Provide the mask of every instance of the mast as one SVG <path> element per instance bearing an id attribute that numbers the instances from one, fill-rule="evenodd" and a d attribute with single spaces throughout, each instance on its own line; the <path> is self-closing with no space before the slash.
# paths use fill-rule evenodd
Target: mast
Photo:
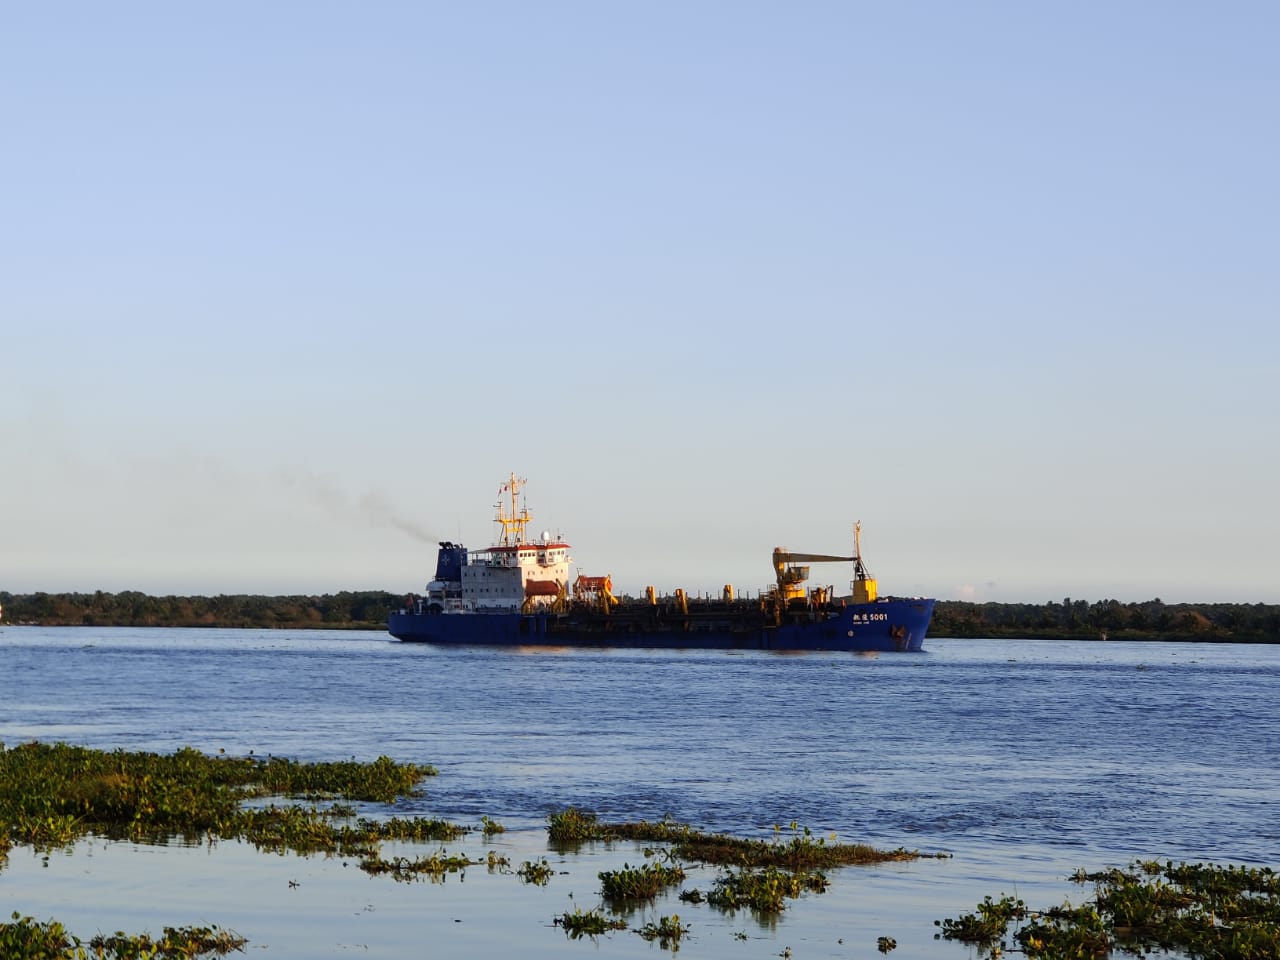
<path id="1" fill-rule="evenodd" d="M 877 598 L 877 581 L 870 575 L 862 561 L 860 545 L 860 537 L 861 525 L 859 521 L 854 523 L 854 578 L 851 584 L 854 602 L 859 603 L 874 602 Z"/>
<path id="2" fill-rule="evenodd" d="M 515 546 L 526 542 L 525 528 L 531 519 L 526 503 L 522 508 L 519 499 L 520 492 L 528 479 L 517 478 L 513 472 L 500 489 L 495 507 L 498 511 L 494 521 L 501 525 L 502 531 L 499 542 L 500 547 Z M 510 513 L 506 513 L 503 495 L 509 493 Z"/>
<path id="3" fill-rule="evenodd" d="M 867 579 L 869 575 L 864 565 L 861 557 L 860 540 L 861 525 L 859 521 L 854 523 L 854 569 L 855 579 L 862 580 Z"/>

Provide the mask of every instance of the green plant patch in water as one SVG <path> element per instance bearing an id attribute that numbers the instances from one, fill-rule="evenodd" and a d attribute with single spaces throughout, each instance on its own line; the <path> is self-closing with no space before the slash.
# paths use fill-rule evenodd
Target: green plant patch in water
<path id="1" fill-rule="evenodd" d="M 525 861 L 516 872 L 523 882 L 540 886 L 545 886 L 554 874 L 554 870 L 545 858 L 537 862 Z"/>
<path id="2" fill-rule="evenodd" d="M 1029 958 L 1104 957 L 1116 951 L 1137 954 L 1165 951 L 1208 960 L 1258 960 L 1280 957 L 1280 876 L 1271 868 L 1144 862 L 1136 861 L 1126 870 L 1113 869 L 1095 873 L 1077 872 L 1071 879 L 1096 884 L 1092 900 L 1081 906 L 1065 905 L 1029 912 L 1021 901 L 1007 896 L 996 902 L 988 895 L 973 914 L 935 922 L 941 928 L 940 937 L 970 943 L 992 953 L 1005 950 L 1010 937 Z"/>
<path id="3" fill-rule="evenodd" d="M 688 861 L 756 867 L 772 866 L 795 871 L 828 869 L 843 866 L 919 859 L 923 854 L 902 848 L 882 850 L 867 845 L 838 843 L 833 835 L 829 838 L 815 837 L 809 829 L 792 822 L 788 837 L 782 827 L 775 827 L 772 840 L 754 840 L 698 831 L 688 825 L 670 821 L 614 823 L 600 822 L 597 815 L 571 807 L 548 816 L 548 834 L 550 843 L 557 848 L 572 848 L 587 842 L 607 842 L 627 840 L 670 844 L 672 856 Z"/>
<path id="4" fill-rule="evenodd" d="M 707 896 L 707 900 L 711 905 L 730 913 L 745 907 L 763 915 L 777 914 L 784 910 L 788 899 L 794 899 L 806 892 L 822 893 L 829 887 L 828 877 L 820 872 L 793 872 L 772 866 L 760 868 L 744 867 L 728 871 L 720 876 Z"/>
<path id="5" fill-rule="evenodd" d="M 934 923 L 941 928 L 942 939 L 954 940 L 988 949 L 1001 943 L 1009 924 L 1016 919 L 1024 919 L 1027 915 L 1026 904 L 1021 900 L 1006 896 L 997 901 L 988 896 L 976 907 L 975 912 L 953 919 L 949 918 Z"/>
<path id="6" fill-rule="evenodd" d="M 210 955 L 222 956 L 232 952 L 242 952 L 248 940 L 229 931 L 224 931 L 215 926 L 203 927 L 164 928 L 163 936 L 156 941 L 146 934 L 130 936 L 120 932 L 108 937 L 99 935 L 90 940 L 91 950 L 106 957 L 132 958 L 136 957 L 163 958 L 192 958 Z"/>
<path id="7" fill-rule="evenodd" d="M 627 921 L 605 916 L 599 909 L 585 910 L 577 908 L 573 911 L 565 913 L 553 918 L 553 925 L 562 927 L 569 938 L 578 939 L 584 936 L 594 937 L 616 930 L 626 929 Z"/>
<path id="8" fill-rule="evenodd" d="M 470 833 L 472 828 L 433 818 L 414 817 L 404 818 L 396 817 L 386 820 L 375 820 L 367 818 L 361 818 L 357 821 L 356 828 L 359 833 L 377 837 L 384 840 L 427 841 L 437 841 L 458 839 Z"/>
<path id="9" fill-rule="evenodd" d="M 673 953 L 678 951 L 680 939 L 688 935 L 689 925 L 682 923 L 678 915 L 661 916 L 657 922 L 649 922 L 635 932 L 648 941 L 657 940 L 663 949 L 670 949 Z"/>
<path id="10" fill-rule="evenodd" d="M 242 952 L 247 940 L 234 933 L 214 926 L 198 927 L 164 928 L 163 936 L 156 940 L 148 934 L 130 935 L 120 932 L 107 936 L 99 934 L 91 939 L 86 947 L 79 938 L 71 935 L 61 923 L 52 920 L 41 922 L 14 912 L 10 922 L 0 923 L 0 955 L 7 960 L 154 960 L 194 960 L 202 957 L 223 956 L 232 952 Z"/>
<path id="11" fill-rule="evenodd" d="M 548 816 L 548 839 L 552 846 L 558 849 L 576 847 L 587 842 L 610 839 L 607 825 L 601 824 L 595 814 L 569 807 L 561 811 L 554 812 Z"/>
<path id="12" fill-rule="evenodd" d="M 376 855 L 367 857 L 360 862 L 360 869 L 372 875 L 388 874 L 399 883 L 425 878 L 435 880 L 442 880 L 446 874 L 463 872 L 469 866 L 485 864 L 485 861 L 471 859 L 464 855 L 450 855 L 443 849 L 428 856 L 414 858 L 402 857 L 394 857 L 388 860 Z"/>
<path id="13" fill-rule="evenodd" d="M 629 900 L 651 900 L 664 889 L 681 883 L 685 877 L 685 870 L 678 865 L 669 866 L 661 863 L 649 863 L 638 867 L 632 867 L 625 863 L 620 870 L 603 871 L 598 874 L 602 884 L 602 894 L 606 900 L 622 901 Z"/>
<path id="14" fill-rule="evenodd" d="M 13 842 L 44 849 L 66 846 L 87 835 L 162 842 L 175 837 L 193 843 L 209 839 L 244 839 L 266 850 L 368 853 L 385 839 L 428 840 L 454 839 L 470 829 L 425 818 L 356 821 L 354 825 L 335 822 L 350 819 L 355 809 L 348 803 L 331 803 L 328 808 L 296 805 L 246 808 L 244 803 L 273 795 L 384 802 L 415 794 L 418 782 L 436 772 L 433 767 L 398 763 L 383 756 L 369 763 L 346 762 L 305 764 L 274 757 L 211 757 L 186 748 L 169 755 L 118 750 L 110 752 L 66 745 L 33 742 L 0 752 L 0 851 Z"/>

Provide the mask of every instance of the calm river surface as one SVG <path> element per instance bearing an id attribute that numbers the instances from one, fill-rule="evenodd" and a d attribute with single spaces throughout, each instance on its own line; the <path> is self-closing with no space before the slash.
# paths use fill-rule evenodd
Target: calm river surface
<path id="1" fill-rule="evenodd" d="M 1087 899 L 1091 889 L 1066 882 L 1068 873 L 1147 858 L 1280 865 L 1280 647 L 1096 642 L 931 640 L 921 655 L 775 654 L 760 652 L 446 649 L 396 643 L 381 633 L 0 627 L 0 742 L 59 741 L 110 749 L 276 754 L 307 760 L 392 758 L 436 765 L 424 796 L 403 801 L 392 812 L 436 816 L 474 825 L 486 814 L 509 828 L 489 843 L 474 835 L 447 847 L 477 857 L 493 846 L 517 865 L 546 855 L 560 873 L 543 889 L 477 867 L 437 885 L 372 878 L 338 859 L 262 854 L 233 842 L 194 848 L 89 841 L 47 859 L 19 847 L 0 871 L 0 910 L 58 919 L 84 939 L 99 931 L 159 932 L 164 925 L 215 924 L 249 937 L 248 954 L 272 960 L 326 956 L 662 956 L 664 951 L 626 930 L 598 940 L 569 941 L 550 921 L 567 910 L 599 904 L 597 872 L 644 859 L 635 845 L 558 856 L 545 848 L 545 815 L 572 803 L 610 820 L 675 818 L 701 828 L 758 837 L 793 821 L 843 840 L 953 854 L 944 859 L 835 871 L 829 892 L 797 900 L 772 924 L 666 898 L 630 917 L 633 926 L 677 911 L 693 933 L 679 948 L 684 958 L 869 957 L 882 934 L 897 939 L 896 958 L 967 958 L 970 949 L 934 939 L 934 921 L 971 910 L 984 895 L 1017 894 L 1034 907 Z M 718 869 L 693 869 L 685 886 L 709 889 Z"/>

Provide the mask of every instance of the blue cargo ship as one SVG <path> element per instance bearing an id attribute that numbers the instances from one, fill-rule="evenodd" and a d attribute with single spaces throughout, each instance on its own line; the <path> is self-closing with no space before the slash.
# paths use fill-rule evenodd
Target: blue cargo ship
<path id="1" fill-rule="evenodd" d="M 861 559 L 860 524 L 854 525 L 854 552 L 849 556 L 791 552 L 782 546 L 774 549 L 772 557 L 776 583 L 753 598 L 739 597 L 728 584 L 719 596 L 692 597 L 680 589 L 662 596 L 650 585 L 642 597 L 615 596 L 610 576 L 570 576 L 570 544 L 546 531 L 534 541 L 525 533 L 532 518 L 520 495 L 525 482 L 512 475 L 500 489 L 495 520 L 501 530 L 497 541 L 487 549 L 469 552 L 461 543 L 440 542 L 435 575 L 422 595 L 411 595 L 389 616 L 388 633 L 402 641 L 447 644 L 582 647 L 682 648 L 764 650 L 921 651 L 931 618 L 935 599 L 882 597 Z M 850 596 L 836 597 L 831 587 L 807 587 L 811 563 L 844 561 L 854 565 Z"/>

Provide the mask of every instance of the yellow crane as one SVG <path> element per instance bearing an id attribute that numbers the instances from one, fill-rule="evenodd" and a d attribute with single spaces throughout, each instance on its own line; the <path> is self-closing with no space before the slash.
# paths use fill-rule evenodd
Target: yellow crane
<path id="1" fill-rule="evenodd" d="M 778 592 L 784 601 L 805 598 L 806 591 L 803 585 L 810 575 L 809 563 L 826 562 L 854 562 L 853 599 L 855 603 L 873 602 L 877 595 L 877 585 L 863 564 L 860 548 L 860 522 L 854 524 L 855 551 L 852 556 L 845 556 L 792 552 L 784 547 L 776 547 L 773 552 L 773 564 L 776 575 Z"/>

